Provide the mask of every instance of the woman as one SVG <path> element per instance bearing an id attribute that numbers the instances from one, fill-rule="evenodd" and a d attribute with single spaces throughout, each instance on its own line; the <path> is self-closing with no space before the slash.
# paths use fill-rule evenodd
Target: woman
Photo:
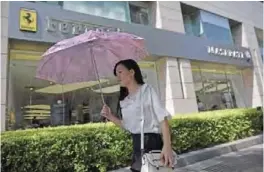
<path id="1" fill-rule="evenodd" d="M 144 116 L 144 144 L 145 152 L 148 152 L 152 150 L 162 150 L 161 158 L 166 166 L 172 166 L 173 160 L 173 156 L 171 144 L 171 139 L 168 121 L 167 117 L 171 116 L 167 112 L 161 105 L 157 95 L 154 90 L 150 85 L 144 83 L 142 75 L 140 69 L 138 65 L 134 60 L 129 59 L 127 60 L 123 60 L 119 62 L 115 65 L 114 71 L 114 75 L 118 78 L 121 86 L 120 90 L 120 94 L 118 106 L 118 111 L 120 111 L 122 115 L 122 119 L 117 118 L 116 115 L 112 114 L 110 108 L 106 105 L 103 106 L 101 113 L 103 116 L 117 125 L 122 128 L 129 131 L 132 135 L 133 145 L 133 155 L 131 167 L 131 171 L 135 172 L 140 171 L 141 165 L 140 137 L 140 133 L 141 115 L 141 106 L 143 106 Z M 162 141 L 161 133 L 163 137 Z"/>

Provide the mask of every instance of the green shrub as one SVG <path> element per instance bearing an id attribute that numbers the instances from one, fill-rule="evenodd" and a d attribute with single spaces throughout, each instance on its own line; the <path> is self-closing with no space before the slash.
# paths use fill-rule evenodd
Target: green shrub
<path id="1" fill-rule="evenodd" d="M 36 129 L 5 132 L 1 134 L 1 171 L 8 172 L 77 172 L 88 172 L 104 171 L 129 165 L 132 149 L 132 143 L 129 134 L 123 131 L 109 122 L 108 124 L 91 124 L 71 126 L 67 126 L 52 128 Z M 185 115 L 178 115 L 170 121 L 172 132 L 172 138 L 173 148 L 179 153 L 187 152 L 193 150 L 199 149 L 247 137 L 261 133 L 262 129 L 262 112 L 252 109 L 237 109 L 233 110 L 226 110 L 207 112 Z"/>
<path id="2" fill-rule="evenodd" d="M 172 130 L 172 137 L 173 147 L 178 153 L 182 153 L 207 147 L 240 139 L 258 134 L 263 131 L 263 113 L 254 109 L 234 109 L 232 110 L 224 110 L 205 112 L 196 114 L 177 116 L 170 122 Z"/>

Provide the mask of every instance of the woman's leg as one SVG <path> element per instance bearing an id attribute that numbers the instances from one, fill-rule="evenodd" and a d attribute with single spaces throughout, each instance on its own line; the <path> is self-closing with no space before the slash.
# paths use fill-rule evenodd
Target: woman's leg
<path id="1" fill-rule="evenodd" d="M 138 172 L 136 171 L 140 172 L 141 166 L 141 159 L 140 144 L 140 134 L 134 134 L 132 135 L 133 147 L 133 152 L 132 156 L 131 171 L 134 172 Z"/>

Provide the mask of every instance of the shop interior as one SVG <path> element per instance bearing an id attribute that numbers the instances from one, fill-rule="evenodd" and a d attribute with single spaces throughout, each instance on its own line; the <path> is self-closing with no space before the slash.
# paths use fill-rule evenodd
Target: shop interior
<path id="1" fill-rule="evenodd" d="M 35 117 L 44 125 L 56 125 L 78 123 L 97 122 L 102 120 L 99 115 L 102 105 L 98 83 L 98 81 L 94 81 L 61 85 L 35 78 L 37 61 L 11 60 L 10 63 L 9 91 L 8 106 L 9 111 L 14 110 L 13 115 L 17 115 L 13 119 L 20 121 L 22 126 L 31 125 L 31 120 Z M 119 87 L 115 78 L 109 78 L 101 81 L 105 98 L 105 100 L 113 109 L 117 102 Z"/>
<path id="2" fill-rule="evenodd" d="M 215 110 L 222 109 L 228 109 L 246 106 L 244 95 L 244 85 L 243 78 L 241 73 L 243 69 L 235 66 L 220 64 L 209 63 L 203 62 L 193 61 L 191 65 L 192 65 L 192 69 L 193 79 L 196 96 L 199 111 Z"/>
<path id="3" fill-rule="evenodd" d="M 79 123 L 98 122 L 105 121 L 100 114 L 102 103 L 98 81 L 93 81 L 61 85 L 47 81 L 35 78 L 37 66 L 41 57 L 41 55 L 44 51 L 35 52 L 25 48 L 30 47 L 35 50 L 40 48 L 27 45 L 26 47 L 16 42 L 16 44 L 12 44 L 11 47 L 8 74 L 8 109 L 7 107 L 8 124 L 11 129 L 27 128 L 32 127 L 32 121 L 36 121 L 41 127 L 47 126 L 68 125 Z M 105 102 L 108 104 L 114 113 L 116 112 L 119 92 L 120 87 L 116 79 L 113 74 L 113 78 L 101 79 L 103 93 Z M 155 63 L 150 57 L 148 60 L 140 62 L 140 66 L 142 70 L 143 75 L 146 82 L 153 82 L 157 83 L 157 77 Z"/>

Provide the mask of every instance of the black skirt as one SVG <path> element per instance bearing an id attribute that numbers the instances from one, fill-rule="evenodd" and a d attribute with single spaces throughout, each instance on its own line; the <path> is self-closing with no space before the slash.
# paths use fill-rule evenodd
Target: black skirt
<path id="1" fill-rule="evenodd" d="M 139 134 L 132 134 L 133 146 L 133 153 L 132 158 L 131 171 L 134 172 L 140 172 L 142 162 L 141 157 L 141 147 L 140 149 L 141 141 L 141 135 Z M 163 145 L 162 138 L 160 134 L 152 133 L 145 133 L 144 136 L 144 152 L 146 153 L 153 150 L 162 150 Z"/>

